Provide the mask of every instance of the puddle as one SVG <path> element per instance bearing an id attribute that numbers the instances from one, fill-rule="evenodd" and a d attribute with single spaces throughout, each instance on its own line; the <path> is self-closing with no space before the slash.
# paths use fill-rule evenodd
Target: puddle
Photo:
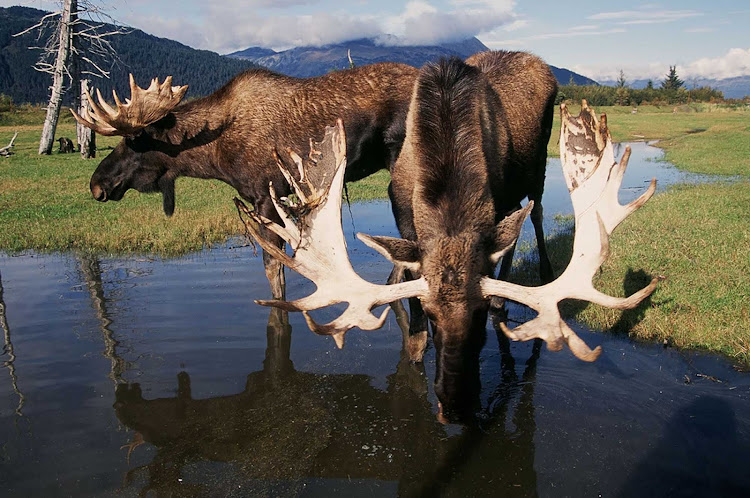
<path id="1" fill-rule="evenodd" d="M 482 410 L 477 427 L 442 426 L 436 421 L 437 403 L 433 390 L 434 350 L 428 350 L 423 367 L 401 361 L 401 332 L 392 313 L 382 331 L 351 331 L 345 349 L 337 351 L 332 339 L 311 334 L 300 314 L 287 315 L 254 305 L 251 300 L 270 296 L 260 260 L 234 240 L 225 246 L 173 260 L 83 258 L 72 254 L 0 256 L 4 345 L 0 375 L 0 493 L 6 496 L 146 494 L 245 496 L 412 496 L 441 494 L 448 496 L 580 496 L 747 495 L 750 490 L 750 374 L 738 372 L 722 357 L 676 350 L 577 329 L 589 346 L 603 345 L 603 356 L 591 365 L 576 360 L 569 352 L 533 354 L 531 343 L 512 344 L 512 357 L 502 357 L 491 330 L 480 360 Z M 387 201 L 352 205 L 354 226 L 346 210 L 344 224 L 353 264 L 364 278 L 383 282 L 391 268 L 381 257 L 352 238 L 354 230 L 383 235 L 397 235 Z M 661 184 L 703 180 L 660 163 L 660 150 L 632 143 L 633 154 L 620 199 L 624 202 L 638 195 L 655 174 Z M 549 225 L 554 214 L 570 210 L 558 163 L 550 162 L 544 203 Z M 288 294 L 295 298 L 312 290 L 312 284 L 288 273 Z"/>

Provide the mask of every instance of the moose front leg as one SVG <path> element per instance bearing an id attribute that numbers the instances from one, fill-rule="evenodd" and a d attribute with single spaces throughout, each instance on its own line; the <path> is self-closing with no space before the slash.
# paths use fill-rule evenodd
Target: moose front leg
<path id="1" fill-rule="evenodd" d="M 422 362 L 427 345 L 427 319 L 418 297 L 409 297 L 409 313 L 407 314 L 401 302 L 391 303 L 391 306 L 397 314 L 398 321 L 400 312 L 408 315 L 408 324 L 403 328 L 403 347 L 410 361 L 416 363 Z M 396 263 L 387 281 L 388 285 L 398 284 L 402 280 L 408 281 L 415 279 L 414 274 L 404 268 Z"/>
<path id="2" fill-rule="evenodd" d="M 263 262 L 267 278 L 269 282 L 273 299 L 280 300 L 285 300 L 285 277 L 283 264 L 277 260 L 263 249 Z M 284 243 L 280 243 L 280 249 L 283 250 Z"/>
<path id="3" fill-rule="evenodd" d="M 413 362 L 422 362 L 427 345 L 427 317 L 423 309 L 420 301 L 418 297 L 409 297 L 409 303 L 410 319 L 408 335 L 406 335 L 404 344 L 410 360 Z M 412 280 L 416 278 L 410 270 L 405 270 L 405 280 Z"/>
<path id="4" fill-rule="evenodd" d="M 270 287 L 273 299 L 278 300 L 285 300 L 285 281 L 284 266 L 281 261 L 274 257 L 264 248 L 262 252 L 264 268 Z M 269 200 L 254 204 L 258 212 L 263 216 L 271 220 L 280 222 L 281 221 L 272 202 Z M 259 225 L 258 229 L 261 235 L 282 252 L 284 251 L 285 241 L 263 225 Z"/>

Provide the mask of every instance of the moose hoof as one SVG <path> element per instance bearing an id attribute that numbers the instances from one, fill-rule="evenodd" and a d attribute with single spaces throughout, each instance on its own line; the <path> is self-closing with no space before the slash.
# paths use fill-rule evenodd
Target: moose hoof
<path id="1" fill-rule="evenodd" d="M 406 346 L 410 361 L 418 363 L 423 361 L 423 357 L 427 344 L 427 331 L 422 331 L 414 334 L 410 334 L 406 341 Z"/>

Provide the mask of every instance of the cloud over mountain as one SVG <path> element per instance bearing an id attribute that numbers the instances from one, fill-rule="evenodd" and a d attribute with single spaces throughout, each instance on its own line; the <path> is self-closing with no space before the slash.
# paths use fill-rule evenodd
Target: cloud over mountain
<path id="1" fill-rule="evenodd" d="M 398 13 L 373 9 L 357 11 L 351 6 L 344 7 L 338 2 L 287 0 L 280 6 L 266 0 L 256 0 L 250 3 L 238 0 L 226 0 L 212 3 L 207 8 L 208 14 L 197 24 L 186 17 L 166 20 L 162 17 L 134 15 L 130 21 L 142 29 L 180 40 L 193 46 L 225 53 L 249 46 L 259 46 L 282 49 L 298 46 L 319 46 L 353 39 L 381 37 L 385 42 L 406 45 L 428 45 L 465 39 L 513 22 L 516 16 L 513 11 L 514 2 L 509 0 L 452 0 L 448 8 L 436 8 L 433 1 L 415 0 L 407 2 Z M 315 4 L 319 8 L 295 15 L 286 15 L 281 6 Z M 321 4 L 331 3 L 330 8 L 321 9 Z"/>

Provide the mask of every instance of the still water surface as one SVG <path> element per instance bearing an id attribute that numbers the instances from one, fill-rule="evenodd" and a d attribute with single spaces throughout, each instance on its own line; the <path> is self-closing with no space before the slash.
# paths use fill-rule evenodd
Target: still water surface
<path id="1" fill-rule="evenodd" d="M 270 296 L 260 260 L 237 239 L 221 247 L 173 260 L 134 258 L 103 259 L 72 254 L 0 256 L 0 307 L 5 343 L 0 374 L 0 496 L 131 496 L 140 494 L 186 496 L 414 496 L 441 493 L 447 496 L 748 496 L 750 492 L 750 374 L 738 372 L 724 358 L 648 344 L 577 328 L 589 346 L 603 345 L 604 353 L 593 365 L 580 362 L 567 352 L 535 354 L 530 344 L 512 344 L 511 356 L 502 356 L 492 332 L 481 356 L 482 410 L 474 427 L 444 426 L 436 421 L 437 404 L 432 385 L 435 365 L 432 348 L 421 366 L 401 360 L 401 331 L 393 314 L 381 332 L 351 331 L 344 350 L 336 350 L 332 339 L 311 334 L 299 313 L 290 315 L 254 305 L 251 300 Z M 383 281 L 391 269 L 381 257 L 351 237 L 355 231 L 384 235 L 396 235 L 387 201 L 353 205 L 344 222 L 354 267 L 369 281 Z M 640 193 L 654 174 L 662 184 L 701 180 L 654 161 L 661 152 L 644 144 L 633 144 L 634 152 L 620 197 L 624 201 Z M 553 214 L 571 211 L 557 160 L 550 161 L 544 206 L 551 227 Z M 312 284 L 288 273 L 289 297 L 309 293 Z M 319 319 L 336 316 L 327 309 Z"/>

